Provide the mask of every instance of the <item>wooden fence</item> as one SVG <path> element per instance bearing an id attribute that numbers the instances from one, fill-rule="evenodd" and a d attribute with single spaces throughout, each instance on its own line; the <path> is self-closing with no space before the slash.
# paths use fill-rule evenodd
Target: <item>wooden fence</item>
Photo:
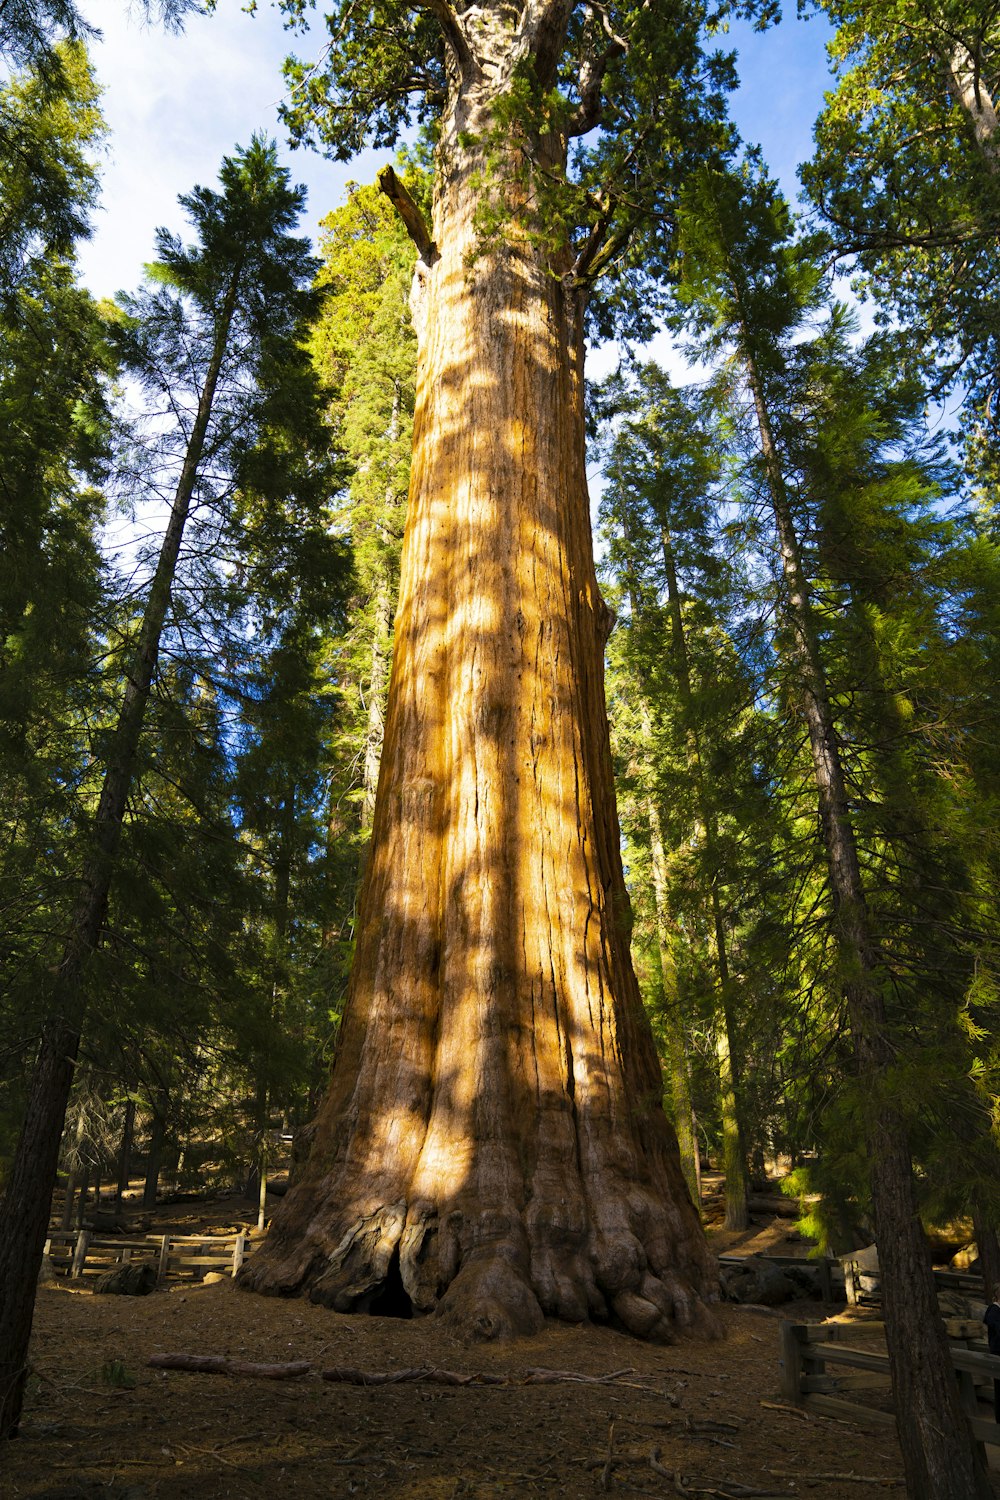
<path id="1" fill-rule="evenodd" d="M 234 1276 L 253 1247 L 246 1233 L 224 1236 L 166 1234 L 153 1237 L 99 1236 L 85 1229 L 77 1231 L 51 1231 L 44 1250 L 55 1272 L 73 1278 L 98 1276 L 126 1262 L 146 1260 L 156 1266 L 158 1286 L 169 1281 L 199 1281 L 207 1271 L 224 1272 Z"/>
<path id="2" fill-rule="evenodd" d="M 780 1338 L 783 1396 L 797 1405 L 870 1427 L 894 1426 L 895 1418 L 892 1408 L 888 1355 L 879 1350 L 850 1347 L 840 1341 L 852 1333 L 884 1330 L 884 1323 L 798 1325 L 784 1319 L 780 1324 Z M 980 1391 L 992 1410 L 994 1379 L 1000 1379 L 1000 1356 L 992 1356 L 969 1336 L 980 1326 L 966 1320 L 945 1320 L 952 1338 L 951 1355 L 962 1402 L 974 1438 L 981 1443 L 1000 1444 L 1000 1429 L 992 1417 L 981 1415 Z M 869 1394 L 865 1405 L 845 1398 L 846 1393 L 859 1390 Z"/>
<path id="3" fill-rule="evenodd" d="M 847 1303 L 851 1305 L 879 1306 L 881 1302 L 877 1261 L 866 1263 L 858 1256 L 843 1256 L 838 1259 L 842 1270 Z M 985 1295 L 982 1275 L 934 1266 L 934 1278 L 938 1292 L 952 1291 L 981 1301 Z"/>

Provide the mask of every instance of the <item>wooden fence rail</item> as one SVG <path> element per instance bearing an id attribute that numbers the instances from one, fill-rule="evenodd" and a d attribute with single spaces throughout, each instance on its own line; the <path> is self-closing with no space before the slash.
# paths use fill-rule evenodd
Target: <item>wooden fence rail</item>
<path id="1" fill-rule="evenodd" d="M 207 1270 L 226 1271 L 234 1277 L 253 1246 L 245 1232 L 229 1236 L 169 1235 L 141 1237 L 99 1236 L 87 1230 L 73 1231 L 51 1231 L 44 1249 L 56 1273 L 75 1278 L 98 1275 L 129 1261 L 147 1260 L 156 1265 L 158 1286 L 170 1279 L 199 1279 Z"/>
<path id="2" fill-rule="evenodd" d="M 870 1250 L 856 1255 L 839 1257 L 839 1265 L 842 1269 L 847 1303 L 851 1305 L 863 1305 L 878 1306 L 881 1302 L 877 1259 L 871 1260 Z M 983 1277 L 969 1272 L 962 1272 L 936 1266 L 933 1271 L 937 1292 L 952 1291 L 981 1300 L 984 1293 Z"/>
<path id="3" fill-rule="evenodd" d="M 850 1347 L 839 1341 L 852 1331 L 884 1331 L 883 1324 L 839 1325 L 800 1325 L 784 1320 L 779 1324 L 783 1395 L 794 1404 L 871 1427 L 893 1426 L 895 1421 L 894 1411 L 871 1404 L 861 1405 L 837 1393 L 861 1390 L 891 1398 L 888 1354 L 879 1351 Z M 981 1416 L 979 1389 L 985 1387 L 983 1399 L 992 1407 L 994 1379 L 1000 1379 L 1000 1357 L 953 1341 L 950 1351 L 963 1406 L 974 1438 L 981 1443 L 1000 1444 L 1000 1428 L 992 1417 Z M 962 1330 L 968 1334 L 969 1323 L 962 1323 Z"/>

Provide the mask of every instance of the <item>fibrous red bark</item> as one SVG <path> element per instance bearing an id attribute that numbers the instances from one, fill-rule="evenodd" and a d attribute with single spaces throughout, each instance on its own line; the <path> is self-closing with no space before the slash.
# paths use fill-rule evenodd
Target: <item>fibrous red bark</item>
<path id="1" fill-rule="evenodd" d="M 546 1314 L 572 1320 L 613 1317 L 637 1335 L 668 1338 L 675 1327 L 710 1326 L 717 1277 L 681 1173 L 675 1137 L 661 1109 L 661 1072 L 629 959 L 629 908 L 621 867 L 603 687 L 603 649 L 610 621 L 594 572 L 584 457 L 581 305 L 571 274 L 513 227 L 498 244 L 484 244 L 477 224 L 475 174 L 487 168 L 466 146 L 448 153 L 448 133 L 488 134 L 466 97 L 464 117 L 445 120 L 433 234 L 417 266 L 414 312 L 420 347 L 413 465 L 385 736 L 371 850 L 361 894 L 356 959 L 331 1084 L 321 1109 L 310 1159 L 277 1212 L 267 1242 L 240 1274 L 242 1286 L 278 1294 L 302 1290 L 339 1310 L 376 1309 L 393 1298 L 417 1313 L 436 1311 L 468 1334 L 487 1337 L 536 1330 Z"/>

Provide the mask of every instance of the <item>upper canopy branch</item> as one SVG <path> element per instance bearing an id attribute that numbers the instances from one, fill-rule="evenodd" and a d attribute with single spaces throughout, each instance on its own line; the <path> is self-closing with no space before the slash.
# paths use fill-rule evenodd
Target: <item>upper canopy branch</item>
<path id="1" fill-rule="evenodd" d="M 555 84 L 571 16 L 579 0 L 525 0 L 511 55 L 510 73 L 526 56 L 532 60 L 534 76 L 540 88 L 547 90 Z"/>
<path id="2" fill-rule="evenodd" d="M 605 29 L 610 39 L 609 44 L 599 52 L 587 51 L 580 60 L 579 69 L 580 104 L 569 120 L 568 133 L 571 138 L 584 135 L 600 123 L 603 101 L 603 84 L 608 65 L 616 57 L 627 51 L 627 43 L 612 31 L 602 7 L 596 7 L 604 17 Z"/>
<path id="3" fill-rule="evenodd" d="M 418 6 L 434 17 L 440 26 L 445 40 L 452 51 L 463 76 L 481 72 L 481 68 L 460 15 L 448 0 L 417 0 Z"/>

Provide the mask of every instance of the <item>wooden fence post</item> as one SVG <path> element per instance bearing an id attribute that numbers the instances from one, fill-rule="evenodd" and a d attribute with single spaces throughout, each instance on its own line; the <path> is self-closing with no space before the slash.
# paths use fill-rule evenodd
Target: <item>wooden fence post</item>
<path id="1" fill-rule="evenodd" d="M 240 1232 L 235 1239 L 233 1253 L 233 1257 L 232 1276 L 235 1278 L 243 1263 L 245 1256 L 245 1252 L 246 1236 L 245 1232 Z"/>
<path id="2" fill-rule="evenodd" d="M 802 1400 L 801 1382 L 803 1371 L 803 1349 L 798 1327 L 789 1320 L 781 1320 L 779 1328 L 781 1363 L 781 1388 L 783 1396 L 799 1405 Z"/>
<path id="3" fill-rule="evenodd" d="M 170 1239 L 168 1233 L 162 1236 L 159 1256 L 157 1274 L 157 1284 L 162 1284 L 167 1277 Z"/>
<path id="4" fill-rule="evenodd" d="M 847 1260 L 844 1264 L 846 1301 L 850 1305 L 857 1305 L 856 1263 L 852 1260 Z"/>
<path id="5" fill-rule="evenodd" d="M 831 1271 L 831 1262 L 828 1256 L 824 1255 L 822 1259 L 818 1261 L 818 1278 L 821 1295 L 825 1303 L 831 1303 L 833 1299 Z"/>
<path id="6" fill-rule="evenodd" d="M 974 1377 L 971 1372 L 963 1370 L 956 1370 L 961 1405 L 966 1414 L 974 1417 L 978 1415 L 978 1396 Z"/>
<path id="7" fill-rule="evenodd" d="M 83 1275 L 90 1239 L 90 1233 L 86 1230 L 82 1230 L 77 1234 L 75 1247 L 71 1265 L 70 1276 L 75 1279 Z"/>

